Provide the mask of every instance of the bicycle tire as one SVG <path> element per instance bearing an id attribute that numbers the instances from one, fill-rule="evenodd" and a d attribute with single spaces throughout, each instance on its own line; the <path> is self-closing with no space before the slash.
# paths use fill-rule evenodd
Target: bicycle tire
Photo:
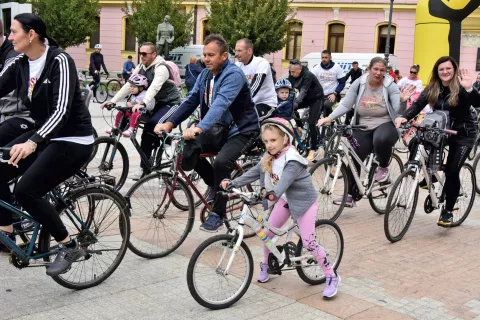
<path id="1" fill-rule="evenodd" d="M 368 198 L 370 204 L 372 208 L 376 213 L 381 214 L 385 214 L 386 204 L 388 197 L 388 191 L 389 193 L 388 188 L 385 193 L 385 198 L 381 199 L 382 200 L 381 202 L 374 198 L 372 194 L 369 195 Z M 391 184 L 392 186 L 394 182 L 398 176 L 392 178 L 391 175 L 392 173 L 391 166 L 394 161 L 396 164 L 400 169 L 400 175 L 403 171 L 403 163 L 399 156 L 394 153 L 392 153 L 392 154 L 389 165 L 390 177 Z M 370 173 L 370 177 L 369 181 L 373 181 L 375 173 L 372 169 L 373 172 Z"/>
<path id="2" fill-rule="evenodd" d="M 468 216 L 471 211 L 475 199 L 476 183 L 476 178 L 475 173 L 471 165 L 465 162 L 461 169 L 466 169 L 470 174 L 470 178 L 472 182 L 472 189 L 469 194 L 467 194 L 463 195 L 465 199 L 469 199 L 468 205 L 465 211 L 458 220 L 457 218 L 456 220 L 456 216 L 454 211 L 453 220 L 451 226 L 452 227 L 456 227 L 462 224 Z M 458 197 L 462 196 L 459 193 Z M 457 199 L 457 203 L 458 205 L 458 201 Z"/>
<path id="3" fill-rule="evenodd" d="M 234 239 L 233 235 L 226 234 L 222 234 L 207 239 L 195 250 L 189 262 L 187 270 L 187 282 L 188 288 L 192 296 L 200 305 L 213 310 L 224 309 L 234 304 L 245 294 L 249 287 L 253 276 L 254 267 L 252 255 L 246 243 L 243 240 L 237 252 L 236 252 L 234 261 L 244 255 L 247 268 L 245 274 L 247 275 L 239 288 L 232 297 L 223 301 L 213 301 L 205 297 L 203 293 L 198 290 L 196 283 L 197 283 L 196 279 L 203 280 L 205 281 L 206 292 L 211 292 L 216 288 L 222 288 L 222 286 L 216 286 L 211 279 L 204 274 L 201 274 L 197 277 L 195 273 L 197 266 L 201 267 L 206 264 L 197 264 L 197 260 L 200 258 L 203 251 L 216 242 L 221 242 L 220 244 L 227 252 L 231 251 L 233 255 Z M 213 270 L 212 276 L 219 276 L 220 281 L 230 275 L 219 275 L 219 265 Z M 227 259 L 228 262 L 229 255 Z"/>
<path id="4" fill-rule="evenodd" d="M 106 101 L 108 98 L 108 91 L 107 87 L 104 83 L 100 83 L 102 84 L 98 85 L 95 96 L 95 100 L 96 99 L 98 103 L 102 103 Z"/>
<path id="5" fill-rule="evenodd" d="M 468 156 L 468 160 L 472 161 L 472 159 L 473 161 L 476 155 L 478 141 L 475 141 L 474 147 L 473 147 Z"/>
<path id="6" fill-rule="evenodd" d="M 92 249 L 83 260 L 79 260 L 73 264 L 71 269 L 66 273 L 58 276 L 53 276 L 52 279 L 59 284 L 64 287 L 77 290 L 85 289 L 96 286 L 106 280 L 117 268 L 120 264 L 127 250 L 127 245 L 129 241 L 130 231 L 129 209 L 123 197 L 117 192 L 109 188 L 93 185 L 73 192 L 65 197 L 68 204 L 74 204 L 76 199 L 83 197 L 87 197 L 88 201 L 88 213 L 85 225 L 90 226 L 94 224 L 96 231 L 94 235 L 90 235 L 84 239 L 89 240 L 88 237 L 95 236 L 95 242 L 83 248 L 84 250 L 93 245 Z M 120 231 L 121 245 L 115 258 L 110 266 L 106 269 L 100 268 L 100 269 L 85 267 L 86 262 L 93 263 L 101 259 L 90 259 L 98 251 L 105 247 L 111 248 L 113 240 L 108 240 L 108 246 L 98 246 L 98 236 L 101 229 L 100 224 L 112 218 L 111 209 L 113 205 L 102 206 L 94 203 L 101 200 L 103 196 L 111 200 L 119 207 L 119 215 L 118 226 Z M 87 270 L 92 272 L 92 279 L 82 284 L 72 282 L 70 275 L 79 273 L 73 270 L 73 266 L 83 264 L 81 271 L 87 272 Z M 42 228 L 39 237 L 39 252 L 45 253 L 50 251 L 50 244 L 52 240 L 49 232 L 44 228 Z M 104 207 L 108 207 L 108 215 L 105 215 L 99 222 L 94 222 L 95 216 L 99 215 L 98 210 Z M 62 202 L 57 207 L 60 216 L 66 208 Z M 51 262 L 54 258 L 54 254 L 42 259 L 46 262 Z M 108 226 L 114 227 L 118 224 L 114 222 L 109 222 Z M 78 236 L 79 246 L 84 246 L 84 242 L 80 241 Z M 94 272 L 99 270 L 103 272 L 100 276 Z M 106 249 L 107 254 L 116 250 Z M 101 261 L 108 260 L 103 256 L 105 252 L 103 252 Z M 109 231 L 107 237 L 113 237 Z M 77 211 L 76 215 L 82 216 Z"/>
<path id="7" fill-rule="evenodd" d="M 315 221 L 315 230 L 323 226 L 327 226 L 333 229 L 335 233 L 338 238 L 337 240 L 339 243 L 339 251 L 338 249 L 334 261 L 329 261 L 332 266 L 333 270 L 336 271 L 340 264 L 343 256 L 344 247 L 344 243 L 343 234 L 341 230 L 338 225 L 334 222 L 330 220 L 323 219 Z M 322 272 L 321 276 L 317 278 L 313 278 L 307 275 L 302 265 L 297 265 L 296 270 L 300 278 L 305 282 L 312 285 L 317 285 L 325 282 L 326 278 L 323 272 L 319 262 L 315 261 L 318 266 L 317 268 Z M 302 251 L 303 247 L 303 242 L 300 238 L 297 243 L 295 257 L 299 257 L 303 255 Z M 321 245 L 328 255 L 329 253 L 327 252 L 328 248 L 317 238 L 317 242 Z M 311 268 L 310 264 L 307 268 Z"/>
<path id="8" fill-rule="evenodd" d="M 109 97 L 114 97 L 118 91 L 122 88 L 122 85 L 119 80 L 115 79 L 113 79 L 108 81 L 106 86 L 107 88 L 107 92 Z"/>
<path id="9" fill-rule="evenodd" d="M 343 181 L 344 186 L 343 191 L 339 190 L 338 197 L 342 196 L 343 199 L 340 205 L 333 204 L 333 199 L 331 199 L 331 195 L 327 195 L 320 190 L 318 201 L 318 208 L 317 219 L 327 219 L 333 221 L 337 220 L 343 211 L 345 206 L 348 194 L 348 185 L 347 172 L 346 168 L 344 164 L 342 164 L 340 169 L 341 171 L 337 182 L 337 184 L 339 180 Z M 333 158 L 325 158 L 318 161 L 310 168 L 309 173 L 312 177 L 312 181 L 313 180 L 318 168 L 322 167 L 325 168 L 337 161 Z M 327 215 L 320 213 L 322 203 L 329 204 L 331 202 L 333 206 L 337 206 L 337 210 L 328 210 Z M 320 178 L 320 182 L 316 183 L 314 182 L 315 186 L 319 187 L 323 185 L 324 178 Z M 326 197 L 328 199 L 322 199 Z"/>
<path id="10" fill-rule="evenodd" d="M 398 177 L 391 189 L 390 192 L 387 203 L 384 220 L 384 232 L 386 237 L 389 241 L 393 243 L 401 240 L 406 233 L 412 221 L 415 214 L 419 193 L 418 180 L 415 187 L 414 197 L 411 209 L 406 222 L 399 232 L 395 235 L 390 231 L 389 222 L 390 219 L 394 220 L 393 215 L 394 215 L 393 210 L 397 207 L 397 203 L 393 204 L 394 201 L 397 202 L 396 196 L 395 195 L 397 190 L 402 184 L 403 179 L 408 176 L 412 176 L 415 182 L 415 173 L 411 170 L 406 170 Z M 407 190 L 410 188 L 406 188 Z"/>
<path id="11" fill-rule="evenodd" d="M 164 257 L 175 251 L 185 240 L 192 229 L 194 222 L 195 210 L 193 204 L 193 198 L 188 186 L 182 179 L 177 178 L 177 187 L 174 193 L 174 198 L 180 196 L 175 194 L 179 189 L 185 194 L 189 207 L 188 212 L 182 210 L 174 213 L 169 205 L 169 191 L 168 186 L 174 176 L 169 172 L 156 172 L 142 178 L 132 186 L 125 196 L 130 207 L 132 224 L 130 240 L 128 244 L 129 249 L 138 256 L 149 259 L 154 259 Z M 164 191 L 160 205 L 156 199 L 149 201 L 146 197 L 147 193 L 157 191 L 161 193 L 163 189 Z M 180 235 L 174 242 L 171 239 L 161 242 L 160 236 L 164 237 L 163 239 L 172 234 Z M 181 221 L 176 224 L 181 215 L 184 216 L 185 223 Z M 157 236 L 157 239 L 146 239 L 148 235 Z M 153 226 L 156 230 L 144 229 L 144 226 L 147 227 Z M 137 190 L 139 195 L 138 202 L 135 196 Z M 172 220 L 169 220 L 167 214 L 171 214 Z M 163 183 L 164 189 L 159 182 Z M 159 213 L 159 209 L 164 210 Z"/>
<path id="12" fill-rule="evenodd" d="M 115 182 L 113 186 L 117 191 L 122 188 L 127 178 L 129 170 L 129 161 L 128 154 L 124 146 L 120 142 L 116 142 L 115 138 L 103 136 L 95 139 L 93 146 L 93 150 L 91 155 L 89 159 L 82 168 L 86 170 L 89 175 L 94 177 L 98 176 L 102 177 L 110 176 L 111 171 L 114 170 L 114 164 L 106 162 L 109 150 L 115 150 L 115 154 L 113 158 L 117 157 L 117 150 L 122 158 L 121 163 L 122 168 L 121 169 L 119 178 L 112 176 L 115 178 Z M 99 146 L 103 144 L 106 145 L 102 156 L 102 160 L 98 167 L 98 174 L 94 171 L 93 166 L 94 165 L 90 166 L 96 157 L 99 153 L 98 149 L 103 150 Z M 114 149 L 116 144 L 116 150 Z"/>

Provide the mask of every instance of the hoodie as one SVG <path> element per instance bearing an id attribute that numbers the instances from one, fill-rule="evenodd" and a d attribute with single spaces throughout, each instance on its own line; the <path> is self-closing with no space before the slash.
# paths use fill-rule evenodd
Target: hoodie
<path id="1" fill-rule="evenodd" d="M 307 67 L 302 66 L 302 70 L 299 77 L 295 78 L 289 75 L 288 79 L 292 85 L 292 88 L 298 90 L 298 94 L 295 99 L 294 105 L 298 106 L 304 101 L 315 101 L 323 98 L 324 91 L 317 78 L 313 73 L 309 71 Z"/>

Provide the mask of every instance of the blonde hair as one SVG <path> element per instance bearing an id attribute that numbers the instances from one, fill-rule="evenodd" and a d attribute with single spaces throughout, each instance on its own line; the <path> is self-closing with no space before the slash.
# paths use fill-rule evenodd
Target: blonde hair
<path id="1" fill-rule="evenodd" d="M 266 153 L 262 160 L 262 170 L 271 174 L 273 169 L 272 170 L 273 164 L 273 157 L 268 155 Z M 283 140 L 286 135 L 287 134 L 275 125 L 269 124 L 262 126 L 262 139 L 266 130 L 271 130 L 275 132 L 282 137 Z"/>

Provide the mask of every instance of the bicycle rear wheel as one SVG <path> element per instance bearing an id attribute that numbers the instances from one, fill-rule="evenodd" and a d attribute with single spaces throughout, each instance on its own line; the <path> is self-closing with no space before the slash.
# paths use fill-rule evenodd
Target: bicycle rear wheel
<path id="1" fill-rule="evenodd" d="M 393 184 L 397 179 L 403 171 L 403 164 L 399 156 L 393 153 L 388 167 L 389 169 L 389 182 L 383 183 L 382 184 L 376 183 L 375 184 L 372 189 L 372 193 L 368 195 L 369 202 L 373 210 L 379 214 L 385 214 L 386 204 L 388 199 L 388 195 L 390 191 Z M 370 184 L 374 179 L 375 173 L 373 169 L 369 178 Z"/>
<path id="2" fill-rule="evenodd" d="M 465 220 L 468 216 L 473 206 L 475 198 L 476 183 L 474 170 L 470 164 L 466 163 L 462 166 L 459 176 L 461 185 L 459 193 L 453 212 L 453 221 L 450 227 L 455 227 L 461 225 Z"/>
<path id="3" fill-rule="evenodd" d="M 334 270 L 337 270 L 341 262 L 342 256 L 343 256 L 344 244 L 343 234 L 337 224 L 329 220 L 322 219 L 315 222 L 315 238 L 318 244 L 322 246 L 325 251 L 328 260 Z M 326 278 L 320 264 L 312 257 L 306 260 L 302 260 L 296 268 L 298 274 L 303 281 L 312 285 L 317 285 L 325 282 Z M 296 257 L 304 256 L 310 253 L 309 251 L 303 247 L 302 239 L 299 239 L 296 250 Z"/>
<path id="4" fill-rule="evenodd" d="M 120 264 L 126 252 L 130 234 L 129 210 L 125 201 L 118 193 L 108 188 L 92 186 L 66 196 L 68 207 L 60 204 L 57 209 L 70 235 L 78 240 L 79 246 L 85 251 L 85 256 L 73 263 L 71 269 L 66 273 L 58 276 L 52 277 L 54 281 L 69 289 L 85 289 L 98 285 L 110 276 Z M 54 251 L 58 245 L 47 230 L 43 227 L 39 236 L 39 251 L 44 253 Z M 77 223 L 71 212 L 73 212 L 84 222 L 87 229 L 83 227 L 79 230 L 68 217 L 73 218 Z M 49 263 L 55 259 L 56 253 L 43 259 Z"/>
<path id="5" fill-rule="evenodd" d="M 192 196 L 185 182 L 181 179 L 177 178 L 175 189 L 172 200 L 171 191 L 173 175 L 167 172 L 155 172 L 143 178 L 133 185 L 126 195 L 131 209 L 131 236 L 128 246 L 132 252 L 142 257 L 151 259 L 163 257 L 175 251 L 184 241 L 193 227 L 194 221 L 194 204 Z M 173 202 L 173 199 L 179 200 L 188 206 L 188 210 L 179 209 Z"/>
<path id="6" fill-rule="evenodd" d="M 475 184 L 476 188 L 475 189 L 478 194 L 480 194 L 480 164 L 479 166 L 480 158 L 480 153 L 478 153 L 475 158 L 474 162 L 473 163 L 473 171 L 474 169 L 476 183 Z"/>
<path id="7" fill-rule="evenodd" d="M 102 103 L 106 101 L 108 98 L 108 93 L 107 86 L 103 83 L 101 83 L 97 88 L 95 97 L 98 103 Z"/>
<path id="8" fill-rule="evenodd" d="M 192 296 L 200 305 L 213 310 L 227 308 L 236 302 L 245 294 L 249 287 L 253 274 L 254 267 L 252 255 L 246 243 L 242 241 L 238 251 L 234 251 L 235 243 L 235 239 L 232 235 L 222 234 L 206 239 L 194 252 L 190 260 L 187 271 L 187 282 L 189 290 Z M 234 255 L 234 259 L 228 274 L 223 274 L 231 255 Z"/>
<path id="9" fill-rule="evenodd" d="M 108 96 L 110 97 L 114 97 L 118 91 L 122 88 L 122 86 L 119 80 L 115 79 L 111 79 L 113 80 L 108 81 L 107 86 L 106 84 Z"/>
<path id="10" fill-rule="evenodd" d="M 418 199 L 419 191 L 418 181 L 415 178 L 415 173 L 411 170 L 406 170 L 400 175 L 391 188 L 387 203 L 384 220 L 384 231 L 387 238 L 392 243 L 401 240 L 406 233 L 413 219 L 416 209 Z M 413 191 L 413 201 L 408 202 Z"/>

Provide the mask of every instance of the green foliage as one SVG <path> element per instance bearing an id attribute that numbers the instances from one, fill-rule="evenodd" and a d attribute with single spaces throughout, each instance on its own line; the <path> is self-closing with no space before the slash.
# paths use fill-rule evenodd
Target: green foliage
<path id="1" fill-rule="evenodd" d="M 211 32 L 222 35 L 228 42 L 233 53 L 236 43 L 239 39 L 246 38 L 250 39 L 254 44 L 254 55 L 260 56 L 280 50 L 284 47 L 286 39 L 287 25 L 286 19 L 293 13 L 288 6 L 290 0 L 208 0 L 210 7 L 208 14 Z"/>
<path id="2" fill-rule="evenodd" d="M 47 31 L 52 38 L 56 40 L 61 48 L 66 48 L 72 46 L 77 46 L 85 42 L 85 38 L 95 32 L 98 26 L 96 18 L 100 15 L 100 9 L 99 0 L 31 0 L 33 11 L 41 17 L 47 26 Z"/>
<path id="3" fill-rule="evenodd" d="M 122 11 L 131 17 L 129 18 L 130 26 L 130 32 L 137 37 L 139 43 L 148 42 L 156 43 L 156 33 L 158 24 L 163 23 L 165 15 L 170 15 L 170 23 L 174 26 L 175 38 L 171 47 L 174 48 L 187 45 L 191 39 L 191 32 L 193 24 L 193 12 L 185 12 L 184 6 L 181 5 L 182 1 L 178 0 L 133 0 L 131 6 L 126 3 Z"/>

